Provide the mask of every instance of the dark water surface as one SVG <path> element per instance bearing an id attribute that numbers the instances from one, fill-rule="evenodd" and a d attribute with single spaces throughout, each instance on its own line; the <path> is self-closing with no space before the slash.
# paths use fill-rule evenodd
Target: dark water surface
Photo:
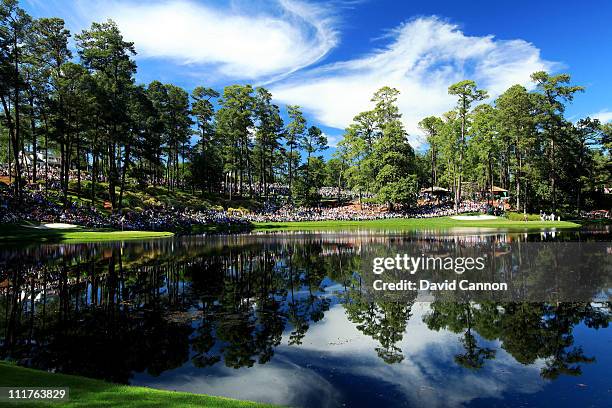
<path id="1" fill-rule="evenodd" d="M 493 275 L 519 274 L 523 259 L 513 251 L 503 251 L 508 244 L 535 242 L 598 242 L 610 251 L 611 236 L 608 228 L 578 232 L 495 233 L 481 230 L 405 233 L 364 231 L 261 234 L 208 237 L 185 237 L 137 242 L 42 245 L 27 247 L 0 247 L 0 358 L 13 360 L 22 365 L 155 388 L 195 392 L 299 407 L 374 406 L 418 407 L 423 406 L 581 406 L 612 407 L 612 333 L 610 329 L 612 281 L 610 274 L 591 276 L 584 272 L 563 269 L 562 253 L 539 254 L 555 264 L 524 280 L 526 285 L 551 281 L 550 299 L 542 302 L 469 301 L 458 297 L 434 295 L 426 300 L 417 294 L 400 302 L 382 298 L 372 302 L 362 294 L 362 255 L 374 246 L 392 248 L 399 243 L 415 245 L 419 250 L 455 253 L 485 245 L 496 249 Z M 552 282 L 569 277 L 591 283 L 580 287 L 584 301 L 561 302 Z"/>

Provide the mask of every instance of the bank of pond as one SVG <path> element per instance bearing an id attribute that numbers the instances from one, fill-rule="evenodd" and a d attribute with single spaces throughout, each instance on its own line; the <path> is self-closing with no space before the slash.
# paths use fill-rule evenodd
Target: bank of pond
<path id="1" fill-rule="evenodd" d="M 302 230 L 306 231 L 319 230 L 375 230 L 402 231 L 432 229 L 475 228 L 492 228 L 505 231 L 517 231 L 543 229 L 573 229 L 580 228 L 580 224 L 567 221 L 514 221 L 499 217 L 495 219 L 456 220 L 451 217 L 439 217 L 437 218 L 398 218 L 367 220 L 303 221 L 281 222 L 249 223 L 242 225 L 231 225 L 215 224 L 194 226 L 188 234 L 208 234 L 241 233 L 255 231 L 291 231 Z M 164 238 L 174 236 L 176 232 L 168 231 L 117 231 L 105 229 L 93 229 L 65 224 L 40 225 L 30 223 L 26 224 L 0 224 L 0 244 L 26 242 L 30 243 L 53 242 L 85 242 L 119 240 L 134 240 Z M 187 234 L 184 230 L 180 234 Z"/>
<path id="2" fill-rule="evenodd" d="M 145 387 L 138 387 L 114 384 L 103 381 L 77 376 L 46 372 L 22 367 L 6 362 L 0 362 L 0 387 L 12 387 L 49 389 L 68 388 L 67 400 L 61 402 L 55 401 L 46 402 L 41 400 L 29 403 L 22 398 L 13 401 L 16 406 L 25 407 L 57 407 L 60 403 L 62 407 L 85 407 L 118 406 L 132 408 L 169 407 L 203 407 L 236 408 L 260 408 L 273 407 L 272 405 L 197 394 L 158 390 Z"/>

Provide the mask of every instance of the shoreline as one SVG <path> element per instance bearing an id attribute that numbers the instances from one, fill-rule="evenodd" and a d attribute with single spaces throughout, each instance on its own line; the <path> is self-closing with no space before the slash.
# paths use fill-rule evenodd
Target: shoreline
<path id="1" fill-rule="evenodd" d="M 254 222 L 254 231 L 276 230 L 275 231 L 327 229 L 383 229 L 396 230 L 451 229 L 467 227 L 472 228 L 489 228 L 504 231 L 521 231 L 539 229 L 578 229 L 582 227 L 579 223 L 567 221 L 514 221 L 503 218 L 491 219 L 457 220 L 450 217 L 438 217 L 434 218 L 402 218 L 367 220 L 354 221 L 350 220 L 318 221 L 261 222 Z"/>
<path id="2" fill-rule="evenodd" d="M 60 405 L 70 407 L 101 406 L 115 404 L 126 407 L 175 406 L 210 406 L 230 408 L 249 407 L 274 407 L 273 405 L 201 394 L 162 390 L 138 386 L 116 384 L 86 377 L 57 373 L 52 373 L 40 370 L 22 367 L 6 361 L 0 361 L 0 386 L 7 387 L 35 387 L 40 388 L 69 387 L 69 400 L 61 403 Z M 30 402 L 21 400 L 14 405 L 23 407 L 59 406 L 57 402 L 39 400 Z"/>
<path id="3" fill-rule="evenodd" d="M 276 231 L 280 232 L 285 231 L 342 230 L 387 230 L 392 231 L 431 230 L 450 230 L 460 228 L 472 228 L 493 229 L 501 232 L 508 231 L 522 231 L 556 229 L 568 230 L 582 228 L 581 224 L 568 221 L 513 221 L 502 218 L 490 219 L 456 220 L 451 217 L 438 217 L 434 218 L 400 218 L 365 220 L 342 220 L 255 222 L 240 228 L 225 228 L 215 224 L 199 226 L 185 235 Z M 30 243 L 43 243 L 117 241 L 168 238 L 178 234 L 168 231 L 115 231 L 86 229 L 81 227 L 71 228 L 39 228 L 33 225 L 21 224 L 0 224 L 0 244 L 20 243 L 26 241 Z"/>
<path id="4" fill-rule="evenodd" d="M 0 224 L 0 245 L 4 244 L 23 243 L 60 243 L 64 242 L 79 243 L 105 241 L 117 241 L 147 239 L 169 238 L 175 235 L 173 232 L 147 231 L 115 231 L 86 229 L 81 227 L 67 229 L 37 228 L 31 225 L 23 224 Z"/>

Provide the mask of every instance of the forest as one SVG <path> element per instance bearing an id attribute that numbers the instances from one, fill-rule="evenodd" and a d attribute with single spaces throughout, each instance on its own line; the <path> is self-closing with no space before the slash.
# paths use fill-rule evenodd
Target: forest
<path id="1" fill-rule="evenodd" d="M 566 107 L 586 88 L 573 84 L 569 74 L 532 73 L 530 84 L 513 86 L 494 99 L 470 79 L 449 86 L 448 92 L 456 99 L 456 107 L 442 115 L 423 118 L 419 124 L 427 143 L 424 151 L 416 151 L 411 145 L 396 101 L 400 90 L 385 86 L 372 95 L 371 110 L 356 114 L 333 153 L 323 156 L 329 142 L 320 128 L 310 124 L 300 106 L 278 106 L 269 90 L 239 83 L 217 91 L 203 84 L 190 90 L 158 81 L 143 85 L 136 80 L 135 44 L 125 40 L 114 21 L 99 22 L 73 36 L 60 18 L 31 18 L 15 0 L 2 0 L 0 7 L 0 161 L 3 175 L 17 200 L 32 185 L 45 192 L 55 191 L 65 203 L 73 194 L 92 203 L 108 201 L 113 212 L 124 209 L 126 192 L 153 186 L 170 191 L 184 191 L 199 197 L 255 198 L 263 202 L 281 199 L 293 204 L 313 206 L 321 204 L 321 187 L 353 191 L 361 198 L 391 206 L 414 207 L 420 188 L 440 186 L 450 190 L 456 206 L 469 191 L 492 191 L 494 185 L 509 190 L 511 205 L 520 212 L 547 210 L 579 215 L 582 210 L 610 206 L 604 190 L 611 182 L 612 125 L 587 117 L 577 120 L 566 117 Z M 57 157 L 58 164 L 51 166 L 51 157 Z"/>

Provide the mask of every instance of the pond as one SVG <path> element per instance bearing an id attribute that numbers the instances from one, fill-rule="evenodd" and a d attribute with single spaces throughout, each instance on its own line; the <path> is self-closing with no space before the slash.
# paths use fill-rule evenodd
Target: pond
<path id="1" fill-rule="evenodd" d="M 209 237 L 191 236 L 149 241 L 33 245 L 28 247 L 0 247 L 0 357 L 25 366 L 162 389 L 186 391 L 299 407 L 376 406 L 611 406 L 612 331 L 608 327 L 612 314 L 610 260 L 612 236 L 608 228 L 571 232 L 542 231 L 513 233 L 481 230 L 401 232 L 365 231 L 247 234 Z M 419 253 L 464 253 L 494 251 L 487 274 L 509 276 L 530 291 L 548 287 L 540 301 L 508 301 L 501 298 L 469 299 L 449 293 L 412 293 L 400 299 L 367 296 L 364 292 L 364 260 L 370 252 L 408 247 Z M 566 259 L 572 251 L 538 244 L 576 245 L 594 265 L 579 271 Z"/>

